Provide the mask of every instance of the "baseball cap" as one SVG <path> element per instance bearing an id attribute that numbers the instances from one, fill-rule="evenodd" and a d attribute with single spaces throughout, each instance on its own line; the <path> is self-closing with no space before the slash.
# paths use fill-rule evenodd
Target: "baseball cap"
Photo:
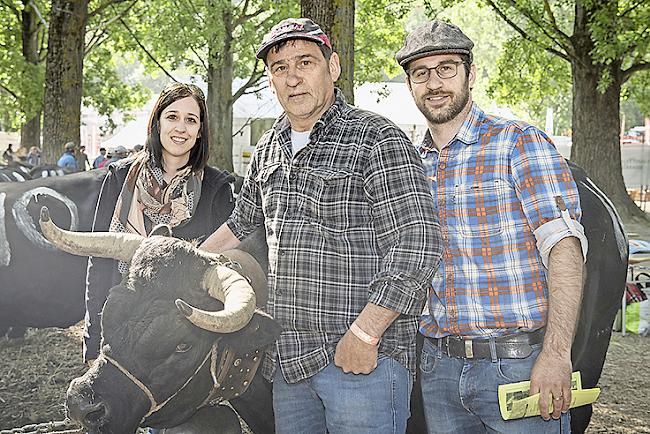
<path id="1" fill-rule="evenodd" d="M 404 45 L 396 54 L 396 60 L 405 70 L 409 62 L 427 56 L 439 54 L 464 54 L 470 56 L 470 63 L 472 60 L 472 49 L 474 44 L 456 25 L 437 20 L 421 24 L 406 37 Z"/>
<path id="2" fill-rule="evenodd" d="M 256 55 L 257 59 L 265 60 L 269 50 L 275 45 L 287 40 L 294 39 L 302 39 L 312 41 L 320 45 L 325 45 L 331 50 L 332 46 L 328 36 L 322 30 L 318 24 L 314 23 L 311 19 L 305 18 L 288 18 L 275 25 L 264 37 L 262 43 L 258 49 Z"/>
<path id="3" fill-rule="evenodd" d="M 119 145 L 114 148 L 113 147 L 112 153 L 113 155 L 118 154 L 124 154 L 128 153 L 127 149 L 123 146 L 121 145 Z"/>

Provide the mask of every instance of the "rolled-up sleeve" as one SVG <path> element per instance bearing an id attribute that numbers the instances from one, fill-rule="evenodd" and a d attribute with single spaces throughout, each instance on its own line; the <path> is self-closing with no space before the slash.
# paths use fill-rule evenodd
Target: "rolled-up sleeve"
<path id="1" fill-rule="evenodd" d="M 256 151 L 249 166 L 243 182 L 242 187 L 237 197 L 234 209 L 226 223 L 229 228 L 236 237 L 240 240 L 244 239 L 264 223 L 264 218 L 259 187 L 256 181 L 258 169 L 259 153 Z M 264 135 L 260 141 L 266 140 Z M 260 147 L 258 143 L 258 152 Z"/>
<path id="2" fill-rule="evenodd" d="M 431 192 L 425 180 L 420 160 L 413 146 L 396 127 L 385 127 L 379 134 L 378 141 L 371 154 L 364 188 L 372 205 L 372 214 L 381 258 L 381 271 L 375 275 L 370 285 L 370 302 L 405 315 L 420 315 L 422 311 L 431 280 L 438 266 L 442 252 L 440 229 L 435 212 Z"/>
<path id="3" fill-rule="evenodd" d="M 584 260 L 586 259 L 588 247 L 584 229 L 580 223 L 581 211 L 578 190 L 568 165 L 547 136 L 534 127 L 529 127 L 520 134 L 512 151 L 511 172 L 526 219 L 533 232 L 543 264 L 548 266 L 548 255 L 555 244 L 566 237 L 575 236 L 580 241 Z M 566 208 L 566 214 L 562 215 L 562 208 Z"/>

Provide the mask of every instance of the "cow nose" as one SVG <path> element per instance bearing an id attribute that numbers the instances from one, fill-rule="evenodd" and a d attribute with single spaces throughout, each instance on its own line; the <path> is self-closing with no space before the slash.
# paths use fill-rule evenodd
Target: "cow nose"
<path id="1" fill-rule="evenodd" d="M 66 398 L 66 404 L 69 418 L 80 423 L 87 429 L 91 431 L 97 430 L 104 424 L 108 417 L 109 410 L 107 405 L 103 401 L 92 398 L 93 394 L 84 378 L 80 377 L 72 381 L 68 390 Z"/>
<path id="2" fill-rule="evenodd" d="M 105 404 L 101 402 L 97 403 L 78 403 L 75 405 L 68 405 L 68 411 L 70 419 L 75 420 L 83 425 L 85 428 L 93 430 L 97 429 L 105 422 L 107 415 L 107 408 Z"/>
<path id="3" fill-rule="evenodd" d="M 82 418 L 83 424 L 86 427 L 98 428 L 104 421 L 107 414 L 107 409 L 105 404 L 100 402 L 100 403 L 91 404 L 86 407 L 82 409 L 83 414 Z"/>

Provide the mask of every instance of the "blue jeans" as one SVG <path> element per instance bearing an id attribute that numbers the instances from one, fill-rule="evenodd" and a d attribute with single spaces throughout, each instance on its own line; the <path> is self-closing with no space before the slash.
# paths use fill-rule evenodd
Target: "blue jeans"
<path id="1" fill-rule="evenodd" d="M 273 385 L 273 403 L 277 434 L 377 434 L 404 433 L 410 413 L 410 395 L 412 387 L 412 374 L 398 362 L 388 357 L 379 357 L 377 369 L 367 375 L 346 374 L 332 362 L 324 369 L 312 377 L 294 384 L 287 384 L 278 365 Z"/>
<path id="2" fill-rule="evenodd" d="M 570 424 L 569 413 L 562 414 L 561 419 L 545 421 L 540 417 L 533 417 L 504 421 L 500 413 L 497 394 L 499 385 L 528 380 L 534 363 L 541 350 L 541 344 L 533 345 L 534 351 L 530 356 L 524 359 L 465 359 L 446 356 L 430 339 L 425 339 L 421 357 L 420 374 L 425 416 L 429 433 L 506 433 L 511 434 L 570 433 Z"/>

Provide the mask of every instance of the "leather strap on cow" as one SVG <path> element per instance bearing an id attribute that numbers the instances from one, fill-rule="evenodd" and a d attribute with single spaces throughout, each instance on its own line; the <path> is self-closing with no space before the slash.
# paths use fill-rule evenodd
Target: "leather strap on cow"
<path id="1" fill-rule="evenodd" d="M 198 408 L 208 405 L 214 405 L 227 400 L 238 397 L 244 393 L 248 388 L 260 364 L 262 357 L 261 351 L 259 349 L 240 354 L 230 346 L 223 346 L 218 364 L 216 364 L 216 357 L 213 357 L 211 364 L 211 372 L 214 384 L 212 390 L 208 396 Z"/>
<path id="2" fill-rule="evenodd" d="M 217 349 L 219 340 L 216 340 L 210 350 L 201 363 L 187 380 L 182 385 L 177 391 L 160 403 L 157 402 L 151 390 L 125 367 L 115 359 L 103 352 L 101 353 L 99 357 L 104 359 L 122 373 L 130 380 L 146 395 L 150 402 L 150 410 L 141 418 L 141 423 L 145 421 L 148 417 L 158 411 L 162 408 L 185 388 L 194 378 L 203 367 L 208 360 L 211 359 L 211 364 L 214 364 L 213 360 L 216 358 Z"/>
<path id="3" fill-rule="evenodd" d="M 257 349 L 239 355 L 230 345 L 223 345 L 221 339 L 216 339 L 209 352 L 190 378 L 185 382 L 181 388 L 161 403 L 157 404 L 153 395 L 146 386 L 118 363 L 112 359 L 107 359 L 112 363 L 139 387 L 147 396 L 151 403 L 151 408 L 141 420 L 141 426 L 146 425 L 146 419 L 161 409 L 175 397 L 183 388 L 189 384 L 203 367 L 208 359 L 210 362 L 210 374 L 212 378 L 213 385 L 207 397 L 197 406 L 197 410 L 204 407 L 218 404 L 222 402 L 239 396 L 247 390 L 260 364 L 262 357 L 262 351 Z"/>

